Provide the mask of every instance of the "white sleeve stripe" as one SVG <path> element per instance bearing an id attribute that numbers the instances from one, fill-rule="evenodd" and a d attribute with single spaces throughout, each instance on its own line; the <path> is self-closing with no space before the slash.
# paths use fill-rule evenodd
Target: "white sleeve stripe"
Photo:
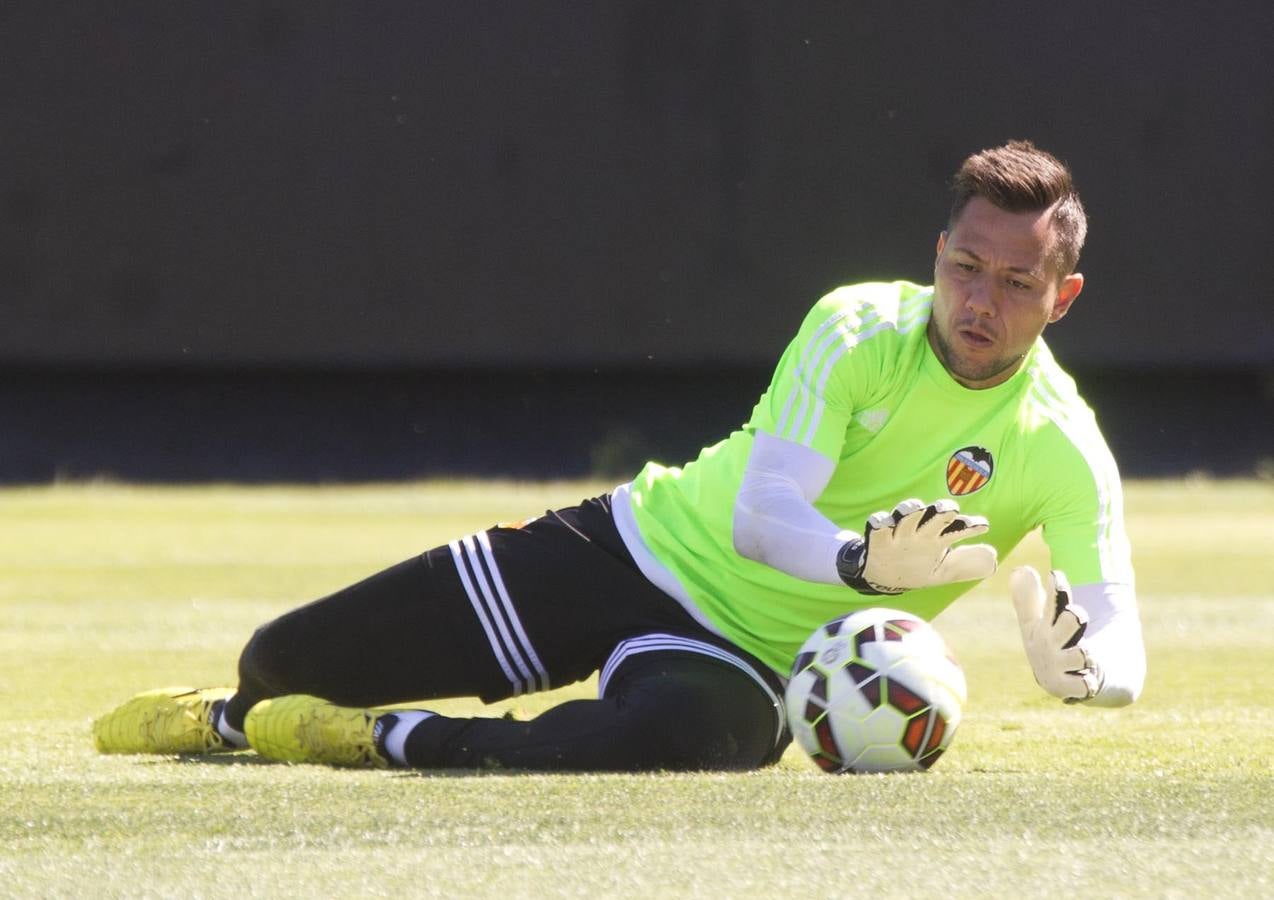
<path id="1" fill-rule="evenodd" d="M 800 429 L 800 423 L 805 421 L 805 414 L 809 407 L 811 391 L 805 385 L 805 372 L 810 370 L 810 356 L 817 358 L 827 351 L 828 346 L 836 343 L 837 334 L 841 334 L 841 329 L 838 325 L 829 336 L 814 346 L 814 341 L 823 329 L 811 339 L 804 355 L 796 365 L 794 384 L 791 388 L 800 394 L 800 406 L 796 411 L 796 417 L 789 424 L 790 431 L 781 432 L 777 435 L 793 441 L 799 440 L 796 434 Z M 835 316 L 841 320 L 843 316 Z"/>
<path id="2" fill-rule="evenodd" d="M 841 323 L 854 313 L 849 310 L 843 310 L 831 316 L 821 323 L 807 341 L 796 364 L 792 391 L 784 408 L 783 419 L 776 428 L 776 434 L 796 441 L 795 434 L 804 418 L 809 404 L 809 391 L 804 388 L 804 373 L 810 370 L 812 361 L 825 352 L 828 345 L 835 342 L 838 334 L 848 332 Z M 802 399 L 795 421 L 791 425 L 790 433 L 787 417 L 795 397 L 799 392 Z"/>
<path id="3" fill-rule="evenodd" d="M 788 418 L 791 412 L 794 401 L 799 389 L 799 382 L 794 383 L 788 394 L 778 420 L 775 426 L 775 435 L 782 435 L 787 426 Z"/>
<path id="4" fill-rule="evenodd" d="M 898 331 L 904 334 L 908 333 L 916 327 L 929 321 L 932 304 L 930 295 L 924 295 L 924 301 L 912 304 L 906 308 L 899 314 Z"/>
<path id="5" fill-rule="evenodd" d="M 790 434 L 781 436 L 810 447 L 814 434 L 825 410 L 825 401 L 823 397 L 826 382 L 837 360 L 846 354 L 848 348 L 844 343 L 840 343 L 821 364 L 821 368 L 814 382 L 814 390 L 807 388 L 803 391 L 801 410 L 796 425 Z M 803 420 L 808 422 L 802 433 L 798 436 L 799 425 Z M 812 412 L 805 418 L 812 397 L 814 401 Z"/>
<path id="6" fill-rule="evenodd" d="M 875 321 L 871 326 L 854 334 L 844 333 L 844 337 L 821 362 L 815 381 L 814 395 L 816 399 L 813 411 L 801 437 L 793 439 L 807 446 L 812 446 L 812 442 L 825 410 L 825 402 L 824 397 L 827 383 L 838 361 L 847 354 L 850 348 L 857 345 L 883 331 L 895 328 L 895 323 L 890 321 Z"/>
<path id="7" fill-rule="evenodd" d="M 839 359 L 845 355 L 851 347 L 865 341 L 881 331 L 895 328 L 896 322 L 875 320 L 869 328 L 864 326 L 857 334 L 846 336 L 853 339 L 842 342 L 824 361 L 816 383 L 817 402 L 814 414 L 800 443 L 811 446 L 817 427 L 821 420 L 825 407 L 824 397 L 827 383 Z"/>
<path id="8" fill-rule="evenodd" d="M 695 653 L 725 662 L 741 670 L 760 686 L 774 707 L 776 718 L 776 744 L 783 731 L 785 706 L 782 701 L 764 678 L 744 659 L 716 645 L 691 638 L 661 633 L 654 633 L 624 640 L 619 643 L 602 668 L 599 680 L 599 697 L 604 697 L 611 678 L 620 665 L 631 656 L 645 652 L 672 651 Z"/>
<path id="9" fill-rule="evenodd" d="M 867 307 L 864 315 L 859 316 L 856 311 L 842 311 L 830 316 L 811 335 L 796 365 L 793 384 L 775 428 L 775 435 L 810 447 L 824 415 L 826 385 L 838 362 L 853 347 L 866 341 L 882 331 L 893 330 L 908 333 L 927 321 L 932 301 L 932 294 L 927 292 L 908 299 L 900 308 L 897 320 L 883 318 L 874 307 Z M 794 405 L 797 413 L 791 416 Z"/>

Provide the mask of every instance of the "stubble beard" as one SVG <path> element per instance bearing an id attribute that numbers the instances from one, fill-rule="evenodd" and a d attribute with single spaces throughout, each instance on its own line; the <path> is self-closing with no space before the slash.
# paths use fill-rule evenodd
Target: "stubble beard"
<path id="1" fill-rule="evenodd" d="M 954 379 L 967 387 L 974 388 L 981 387 L 983 383 L 1012 369 L 1020 363 L 1024 355 L 1000 357 L 978 364 L 961 359 L 937 326 L 931 319 L 928 330 L 931 346 L 942 365 Z"/>

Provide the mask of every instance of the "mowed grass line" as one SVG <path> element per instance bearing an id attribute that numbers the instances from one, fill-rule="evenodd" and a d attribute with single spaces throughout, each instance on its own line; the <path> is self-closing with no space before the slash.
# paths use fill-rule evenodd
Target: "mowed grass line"
<path id="1" fill-rule="evenodd" d="M 969 674 L 970 704 L 953 750 L 926 776 L 827 777 L 792 750 L 777 768 L 749 774 L 574 775 L 364 772 L 266 764 L 250 753 L 200 760 L 98 756 L 91 747 L 90 719 L 138 690 L 168 684 L 232 684 L 237 650 L 259 622 L 428 547 L 497 521 L 516 519 L 606 488 L 596 484 L 437 483 L 331 488 L 155 488 L 94 484 L 0 491 L 0 896 L 709 896 L 1058 896 L 1270 896 L 1274 890 L 1274 599 L 1269 583 L 1272 486 L 1267 482 L 1163 482 L 1130 485 L 1128 504 L 1151 667 L 1145 697 L 1130 710 L 1110 711 L 1065 707 L 1037 691 L 1022 656 L 1004 582 L 1011 564 L 1046 560 L 1038 538 L 1028 540 L 994 578 L 936 620 Z M 441 704 L 446 711 L 527 716 L 567 696 L 589 696 L 592 683 L 486 708 L 464 699 Z"/>

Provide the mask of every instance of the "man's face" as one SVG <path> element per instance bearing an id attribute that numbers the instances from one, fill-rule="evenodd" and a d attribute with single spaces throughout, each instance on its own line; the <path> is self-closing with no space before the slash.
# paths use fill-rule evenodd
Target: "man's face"
<path id="1" fill-rule="evenodd" d="M 960 214 L 950 231 L 939 235 L 935 265 L 933 310 L 927 333 L 932 350 L 957 382 L 972 389 L 988 388 L 1006 381 L 1019 367 L 1025 354 L 1047 325 L 1060 319 L 1083 287 L 1083 276 L 1075 272 L 1060 279 L 1050 252 L 1053 235 L 1049 220 L 1051 210 L 1023 213 L 1005 212 L 984 198 L 974 197 Z"/>

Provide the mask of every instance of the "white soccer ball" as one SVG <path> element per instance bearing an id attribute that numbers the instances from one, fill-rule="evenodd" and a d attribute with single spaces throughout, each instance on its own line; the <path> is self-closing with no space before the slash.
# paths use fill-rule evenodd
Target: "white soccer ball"
<path id="1" fill-rule="evenodd" d="M 961 668 L 937 631 L 918 616 L 892 609 L 872 608 L 847 614 L 817 629 L 799 650 L 785 696 L 788 721 L 795 740 L 823 770 L 832 773 L 928 770 L 951 744 L 967 698 L 966 682 Z"/>

